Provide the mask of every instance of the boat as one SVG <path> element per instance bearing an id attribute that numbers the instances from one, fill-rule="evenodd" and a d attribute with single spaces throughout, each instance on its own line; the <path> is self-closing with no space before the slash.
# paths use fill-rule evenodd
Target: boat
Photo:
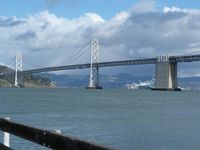
<path id="1" fill-rule="evenodd" d="M 149 89 L 153 88 L 155 83 L 155 79 L 153 77 L 152 80 L 147 80 L 143 82 L 141 81 L 138 82 L 140 83 L 134 83 L 128 84 L 125 86 L 129 89 Z"/>

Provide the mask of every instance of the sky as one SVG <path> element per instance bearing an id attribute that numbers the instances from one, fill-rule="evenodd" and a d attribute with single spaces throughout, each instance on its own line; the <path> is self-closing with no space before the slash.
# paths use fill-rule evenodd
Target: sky
<path id="1" fill-rule="evenodd" d="M 129 11 L 133 5 L 141 1 L 142 0 L 27 0 L 7 0 L 5 1 L 0 1 L 0 13 L 1 15 L 10 16 L 25 17 L 32 14 L 37 13 L 44 10 L 50 10 L 48 11 L 55 14 L 58 16 L 69 18 L 71 19 L 80 16 L 86 12 L 93 12 L 97 13 L 102 16 L 102 17 L 107 19 L 112 18 L 115 14 L 120 12 L 123 11 Z M 198 1 L 196 0 L 158 0 L 154 2 L 156 3 L 155 4 L 158 9 L 161 9 L 166 6 L 170 7 L 177 6 L 175 7 L 195 9 L 194 8 L 198 9 L 200 6 Z"/>
<path id="2" fill-rule="evenodd" d="M 4 1 L 0 1 L 0 53 L 1 59 L 0 64 L 13 66 L 14 62 L 12 61 L 15 55 L 19 50 L 23 55 L 23 66 L 25 70 L 34 68 L 61 65 L 65 65 L 69 63 L 85 63 L 89 62 L 89 51 L 82 56 L 77 60 L 73 62 L 68 62 L 73 55 L 83 47 L 89 41 L 95 38 L 99 39 L 100 45 L 100 61 L 120 60 L 125 59 L 152 57 L 156 57 L 163 54 L 173 55 L 196 54 L 200 51 L 200 3 L 196 0 L 106 0 L 8 0 Z M 104 73 L 129 73 L 139 75 L 154 75 L 155 67 L 151 65 L 143 66 L 122 67 L 103 69 Z M 200 76 L 199 62 L 189 64 L 185 63 L 179 65 L 178 76 Z M 77 71 L 72 71 L 69 73 L 77 73 Z M 87 73 L 87 71 L 82 72 Z"/>

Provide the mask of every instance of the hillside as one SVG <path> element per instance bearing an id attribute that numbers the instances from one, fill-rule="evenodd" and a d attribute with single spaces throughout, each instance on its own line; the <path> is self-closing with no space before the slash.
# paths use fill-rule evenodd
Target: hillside
<path id="1" fill-rule="evenodd" d="M 51 82 L 48 78 L 42 77 L 38 75 L 26 74 L 28 75 L 24 75 L 23 74 L 22 81 L 24 87 L 51 87 Z M 4 77 L 0 78 L 0 87 L 13 87 L 14 83 L 14 76 L 9 76 L 11 77 Z M 5 66 L 1 66 L 0 64 L 0 73 L 7 72 L 12 72 L 15 71 Z"/>
<path id="2" fill-rule="evenodd" d="M 150 80 L 154 77 L 150 76 L 136 76 L 129 74 L 119 74 L 115 75 L 100 75 L 100 85 L 104 87 L 105 88 L 126 88 L 126 84 L 135 83 L 133 82 L 138 83 L 139 81 L 143 81 Z M 49 78 L 57 87 L 70 87 L 74 88 L 79 87 L 85 87 L 88 85 L 89 81 L 89 75 L 68 75 L 66 74 L 60 75 L 45 73 L 44 74 L 40 74 L 41 77 Z M 185 78 L 178 78 L 178 84 L 181 88 L 182 87 L 189 89 L 200 89 L 200 77 L 189 77 Z"/>
<path id="3" fill-rule="evenodd" d="M 89 81 L 89 75 L 71 75 L 65 74 L 59 75 L 48 73 L 39 73 L 41 74 L 36 74 L 32 75 L 32 74 L 23 75 L 22 82 L 23 80 L 23 85 L 26 87 L 53 87 L 55 86 L 51 83 L 54 83 L 56 87 L 71 87 L 69 88 L 85 87 L 88 85 Z M 133 83 L 137 83 L 140 81 L 152 80 L 152 76 L 142 76 L 138 77 L 130 74 L 118 74 L 116 75 L 100 75 L 100 85 L 101 85 L 105 88 L 126 88 L 126 85 L 129 84 Z M 185 78 L 179 78 L 178 81 L 179 86 L 182 87 L 189 89 L 200 89 L 200 77 L 189 77 Z M 13 76 L 11 77 L 6 77 L 0 78 L 0 87 L 12 87 L 14 84 L 14 78 Z M 3 72 L 13 72 L 13 70 L 5 66 L 0 66 L 0 74 Z"/>

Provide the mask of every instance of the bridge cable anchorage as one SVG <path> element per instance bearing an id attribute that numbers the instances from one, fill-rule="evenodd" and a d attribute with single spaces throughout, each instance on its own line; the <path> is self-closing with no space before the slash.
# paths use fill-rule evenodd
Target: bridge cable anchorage
<path id="1" fill-rule="evenodd" d="M 22 70 L 22 54 L 21 53 L 17 53 L 16 56 L 16 60 L 15 75 L 15 82 L 14 86 L 17 87 L 19 87 L 22 83 L 22 72 L 21 74 Z M 19 73 L 20 71 L 20 75 Z"/>
<path id="2" fill-rule="evenodd" d="M 89 86 L 85 88 L 90 89 L 101 89 L 103 88 L 99 86 L 99 66 L 98 68 L 99 60 L 99 41 L 96 39 L 95 39 L 91 41 L 91 56 L 90 71 L 90 77 Z"/>

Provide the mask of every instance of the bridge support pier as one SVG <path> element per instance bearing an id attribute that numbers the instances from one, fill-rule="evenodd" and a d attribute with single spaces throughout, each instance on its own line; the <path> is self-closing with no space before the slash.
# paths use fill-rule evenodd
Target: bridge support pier
<path id="1" fill-rule="evenodd" d="M 102 89 L 101 85 L 100 87 L 99 84 L 99 69 L 98 65 L 99 61 L 99 41 L 95 39 L 93 41 L 92 39 L 91 46 L 91 57 L 90 72 L 90 77 L 89 86 L 85 88 L 88 89 Z"/>
<path id="2" fill-rule="evenodd" d="M 21 75 L 22 69 L 22 54 L 21 53 L 17 53 L 16 56 L 16 60 L 15 75 L 15 80 L 14 87 L 23 87 L 22 78 L 22 73 Z"/>
<path id="3" fill-rule="evenodd" d="M 179 91 L 182 89 L 178 88 L 177 75 L 177 62 L 169 62 L 169 56 L 165 55 L 161 56 L 160 55 L 157 59 L 156 68 L 156 73 L 155 88 L 151 89 L 154 90 L 170 90 Z"/>

